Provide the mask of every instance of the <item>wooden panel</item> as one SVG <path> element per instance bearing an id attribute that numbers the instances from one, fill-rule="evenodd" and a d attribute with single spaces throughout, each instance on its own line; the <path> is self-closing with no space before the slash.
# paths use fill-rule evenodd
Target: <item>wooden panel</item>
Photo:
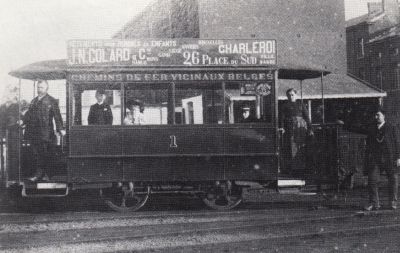
<path id="1" fill-rule="evenodd" d="M 18 180 L 20 175 L 19 174 L 19 167 L 20 163 L 19 156 L 20 143 L 21 141 L 19 135 L 18 128 L 9 128 L 7 134 L 7 143 L 6 145 L 7 153 L 6 160 L 7 158 L 6 167 L 8 178 L 10 180 Z"/>
<path id="2" fill-rule="evenodd" d="M 175 126 L 173 127 L 151 128 L 145 127 L 126 128 L 123 132 L 123 143 L 124 155 L 144 155 L 187 154 L 195 155 L 204 154 L 222 154 L 224 150 L 223 137 L 223 128 L 211 127 L 197 127 Z M 173 137 L 176 141 L 174 142 Z"/>
<path id="3" fill-rule="evenodd" d="M 228 154 L 234 154 L 257 153 L 266 153 L 275 154 L 277 149 L 275 140 L 276 136 L 276 132 L 275 128 L 256 127 L 252 128 L 244 127 L 231 127 L 225 129 L 225 136 L 224 141 L 226 150 L 224 151 Z"/>
<path id="4" fill-rule="evenodd" d="M 240 156 L 233 157 L 226 157 L 225 174 L 225 179 L 244 180 L 252 180 L 256 181 L 271 180 L 276 180 L 278 175 L 278 163 L 277 165 L 278 157 L 276 156 L 258 156 L 250 157 L 246 156 L 240 157 Z"/>
<path id="5" fill-rule="evenodd" d="M 102 182 L 115 182 L 122 181 L 123 177 L 122 163 L 119 159 L 113 158 L 86 158 L 84 159 L 76 158 L 70 160 L 69 167 L 69 181 L 79 183 Z"/>
<path id="6" fill-rule="evenodd" d="M 138 158 L 130 158 L 125 160 L 124 165 L 124 176 L 125 180 L 140 181 L 140 180 L 147 181 L 192 181 L 215 180 L 220 180 L 224 178 L 224 157 L 168 157 L 160 158 L 140 157 Z"/>
<path id="7" fill-rule="evenodd" d="M 70 130 L 70 154 L 73 156 L 118 156 L 122 155 L 122 136 L 121 132 L 118 128 L 104 127 L 99 127 L 86 127 L 74 128 Z"/>

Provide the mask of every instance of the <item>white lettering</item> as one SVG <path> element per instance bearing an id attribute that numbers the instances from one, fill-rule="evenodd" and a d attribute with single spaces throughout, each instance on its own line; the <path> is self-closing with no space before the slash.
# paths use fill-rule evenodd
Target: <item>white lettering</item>
<path id="1" fill-rule="evenodd" d="M 140 49 L 139 50 L 139 59 L 141 60 L 145 60 L 146 58 L 145 52 L 146 50 L 142 48 Z"/>

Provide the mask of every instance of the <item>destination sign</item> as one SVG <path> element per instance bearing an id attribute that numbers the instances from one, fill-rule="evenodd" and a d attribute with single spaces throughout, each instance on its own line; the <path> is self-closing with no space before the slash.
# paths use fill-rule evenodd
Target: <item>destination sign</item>
<path id="1" fill-rule="evenodd" d="M 68 41 L 68 66 L 137 66 L 141 67 L 148 66 L 257 66 L 271 66 L 276 65 L 276 61 L 277 49 L 275 40 L 223 40 L 201 39 L 139 39 L 135 40 L 74 40 Z"/>
<path id="2" fill-rule="evenodd" d="M 270 70 L 263 72 L 229 72 L 231 71 L 223 72 L 216 72 L 204 71 L 200 72 L 196 71 L 186 71 L 178 73 L 176 72 L 170 73 L 166 72 L 162 73 L 152 73 L 148 72 L 138 73 L 84 73 L 70 74 L 67 79 L 74 82 L 86 82 L 84 83 L 93 82 L 151 82 L 164 81 L 173 82 L 177 81 L 181 82 L 190 81 L 237 81 L 266 82 L 274 80 L 274 71 Z"/>

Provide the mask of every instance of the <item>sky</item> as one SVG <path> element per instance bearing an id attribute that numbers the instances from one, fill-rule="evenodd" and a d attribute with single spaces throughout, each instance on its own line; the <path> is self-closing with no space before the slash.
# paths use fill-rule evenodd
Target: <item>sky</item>
<path id="1" fill-rule="evenodd" d="M 18 80 L 9 76 L 8 72 L 30 63 L 45 60 L 66 58 L 66 41 L 72 39 L 108 39 L 148 5 L 153 0 L 0 0 L 0 30 L 1 34 L 0 45 L 0 102 L 4 102 L 4 95 L 10 86 Z M 346 20 L 367 13 L 367 0 L 344 0 Z"/>

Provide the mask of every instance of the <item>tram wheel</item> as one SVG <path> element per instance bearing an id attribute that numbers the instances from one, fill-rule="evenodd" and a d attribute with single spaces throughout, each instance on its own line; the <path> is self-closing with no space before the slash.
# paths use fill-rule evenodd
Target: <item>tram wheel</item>
<path id="1" fill-rule="evenodd" d="M 120 212 L 133 212 L 138 210 L 144 206 L 149 199 L 151 189 L 149 185 L 139 189 L 142 191 L 138 191 L 134 188 L 134 184 L 132 182 L 127 185 L 105 189 L 100 189 L 100 195 L 103 199 L 106 205 L 115 211 Z"/>
<path id="2" fill-rule="evenodd" d="M 216 210 L 229 210 L 234 208 L 240 204 L 243 200 L 242 195 L 242 188 L 237 186 L 232 185 L 231 181 L 227 181 L 223 182 L 216 182 L 215 186 L 208 188 L 205 193 L 202 197 L 203 202 L 210 208 Z"/>

